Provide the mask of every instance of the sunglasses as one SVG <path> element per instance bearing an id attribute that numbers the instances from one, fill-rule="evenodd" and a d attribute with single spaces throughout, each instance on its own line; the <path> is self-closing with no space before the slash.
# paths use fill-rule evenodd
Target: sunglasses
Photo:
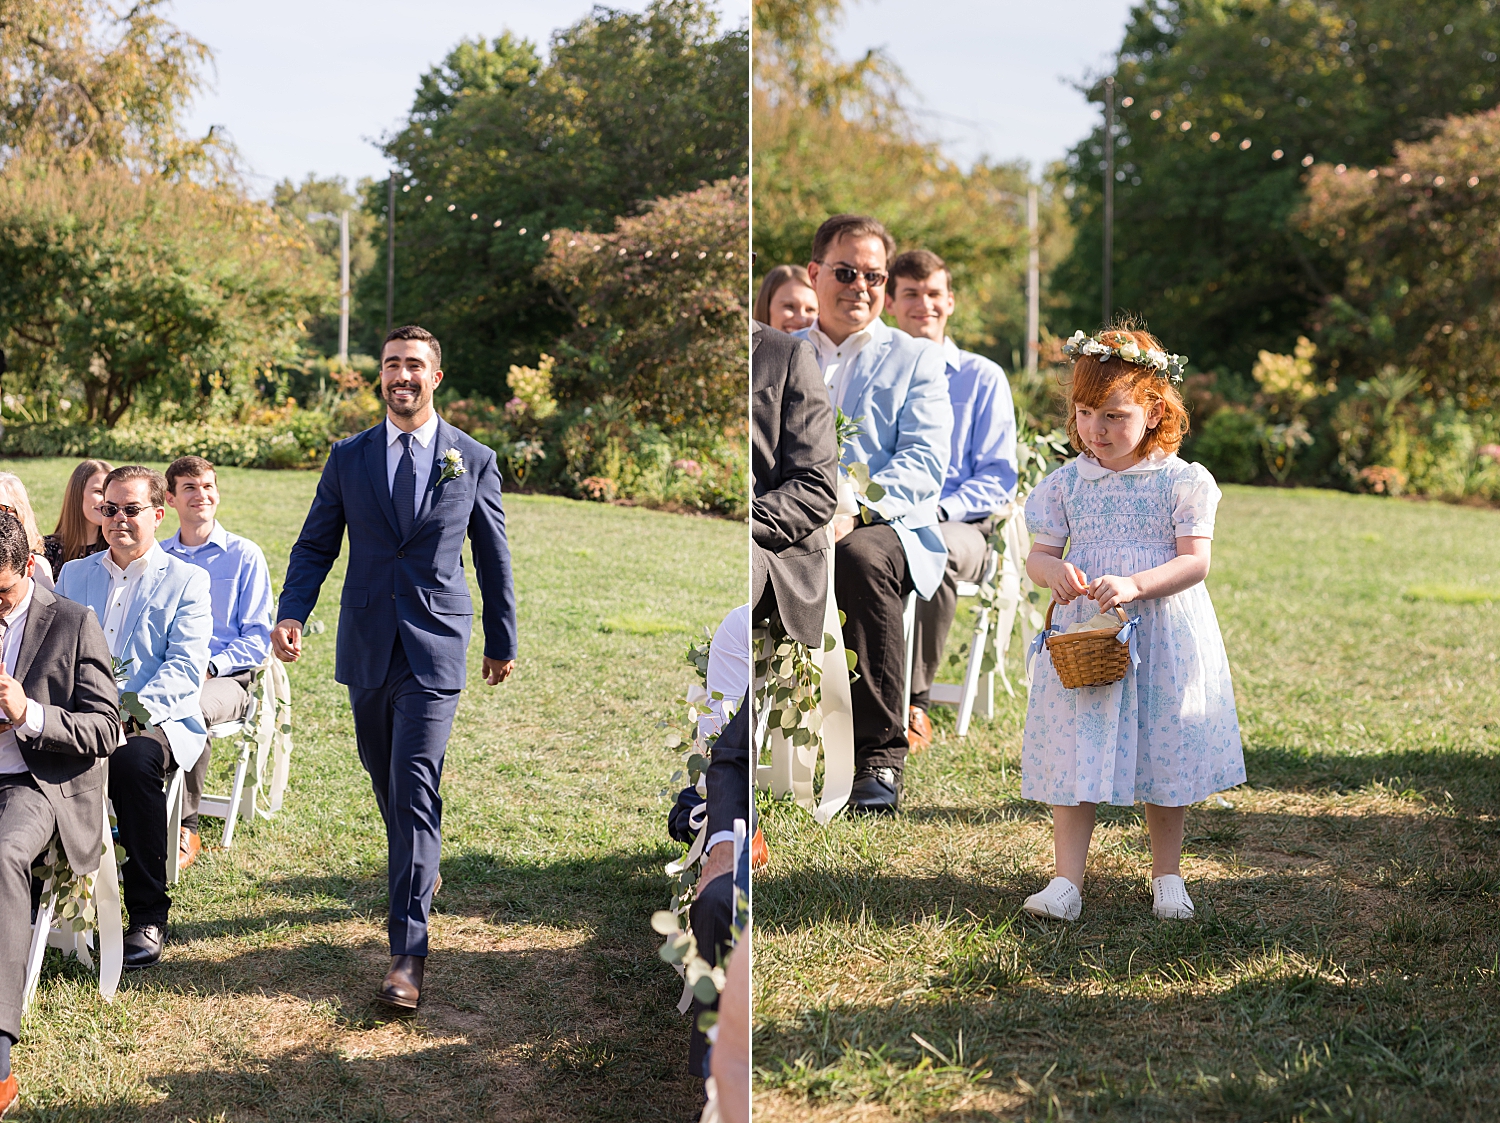
<path id="1" fill-rule="evenodd" d="M 105 518 L 112 519 L 121 514 L 132 520 L 145 511 L 154 509 L 151 505 L 132 504 L 121 506 L 111 503 L 104 503 L 97 508 Z"/>
<path id="2" fill-rule="evenodd" d="M 857 279 L 862 277 L 869 288 L 874 289 L 884 286 L 888 278 L 888 273 L 881 271 L 875 271 L 861 272 L 845 264 L 839 264 L 831 267 L 834 278 L 841 285 L 852 285 Z M 819 264 L 827 265 L 826 261 Z"/>

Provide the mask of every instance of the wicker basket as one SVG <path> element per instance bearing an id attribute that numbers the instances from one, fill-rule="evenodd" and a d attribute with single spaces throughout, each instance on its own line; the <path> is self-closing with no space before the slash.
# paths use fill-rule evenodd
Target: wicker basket
<path id="1" fill-rule="evenodd" d="M 1045 641 L 1055 669 L 1063 686 L 1070 689 L 1111 684 L 1123 679 L 1131 663 L 1129 645 L 1117 641 L 1118 628 L 1049 636 Z M 1048 606 L 1044 628 L 1051 629 L 1055 601 Z M 1113 611 L 1119 618 L 1122 628 L 1129 620 L 1121 608 L 1117 606 Z"/>

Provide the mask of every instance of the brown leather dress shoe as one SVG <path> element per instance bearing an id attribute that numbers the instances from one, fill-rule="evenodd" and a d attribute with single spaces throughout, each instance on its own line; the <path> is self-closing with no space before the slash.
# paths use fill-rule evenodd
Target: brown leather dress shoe
<path id="1" fill-rule="evenodd" d="M 910 751 L 914 753 L 924 751 L 931 746 L 933 733 L 930 718 L 926 711 L 919 706 L 913 705 L 909 709 L 909 723 L 907 734 Z"/>
<path id="2" fill-rule="evenodd" d="M 0 1117 L 6 1115 L 19 1099 L 19 1087 L 15 1073 L 13 1071 L 4 1081 L 0 1081 Z"/>
<path id="3" fill-rule="evenodd" d="M 751 840 L 750 854 L 751 860 L 751 868 L 755 870 L 762 869 L 769 865 L 770 859 L 769 849 L 761 829 L 757 828 Z"/>
<path id="4" fill-rule="evenodd" d="M 201 838 L 199 833 L 184 827 L 180 829 L 179 854 L 179 869 L 185 869 L 192 865 L 201 853 Z"/>
<path id="5" fill-rule="evenodd" d="M 375 997 L 377 1001 L 402 1010 L 414 1010 L 418 1007 L 425 968 L 425 956 L 395 955 L 392 959 L 392 965 Z"/>

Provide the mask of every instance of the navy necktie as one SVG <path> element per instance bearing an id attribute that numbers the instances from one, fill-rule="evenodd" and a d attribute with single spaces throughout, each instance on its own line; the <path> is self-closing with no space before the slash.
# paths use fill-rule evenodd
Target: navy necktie
<path id="1" fill-rule="evenodd" d="M 409 535 L 415 516 L 416 477 L 414 457 L 412 447 L 412 434 L 402 433 L 399 437 L 403 450 L 397 466 L 392 491 L 392 497 L 399 529 L 403 539 Z"/>

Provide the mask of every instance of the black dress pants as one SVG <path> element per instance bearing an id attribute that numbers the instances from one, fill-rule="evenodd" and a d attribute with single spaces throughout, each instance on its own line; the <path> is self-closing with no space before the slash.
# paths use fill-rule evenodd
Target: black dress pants
<path id="1" fill-rule="evenodd" d="M 726 873 L 709 882 L 689 908 L 689 921 L 700 955 L 712 965 L 723 966 L 732 947 L 735 894 L 734 875 Z M 707 1066 L 709 1047 L 707 1038 L 698 1027 L 699 1016 L 704 1010 L 718 1010 L 718 999 L 706 1007 L 695 998 L 689 1008 L 693 1020 L 689 1053 L 689 1071 L 695 1076 L 706 1079 L 710 1074 Z"/>
<path id="2" fill-rule="evenodd" d="M 857 679 L 851 686 L 856 770 L 883 767 L 903 768 L 908 749 L 905 688 L 906 650 L 903 632 L 904 598 L 913 588 L 905 554 L 894 528 L 884 524 L 858 526 L 835 545 L 835 591 L 839 609 L 846 614 L 843 632 L 846 649 L 855 653 Z"/>
<path id="3" fill-rule="evenodd" d="M 128 859 L 123 866 L 123 901 L 131 925 L 166 924 L 171 902 L 166 890 L 166 846 L 167 808 L 163 782 L 173 759 L 164 734 L 154 727 L 147 732 L 132 734 L 110 757 L 108 792 L 116 814 L 120 840 Z"/>

